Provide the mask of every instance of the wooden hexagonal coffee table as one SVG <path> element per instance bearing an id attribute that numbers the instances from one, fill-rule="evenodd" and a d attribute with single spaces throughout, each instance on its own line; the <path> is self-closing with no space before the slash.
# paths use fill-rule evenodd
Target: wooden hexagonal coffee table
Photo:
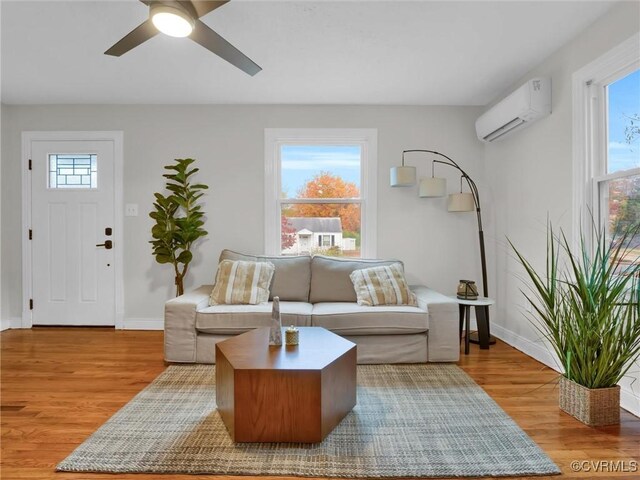
<path id="1" fill-rule="evenodd" d="M 314 443 L 322 441 L 356 405 L 356 344 L 319 327 L 300 327 L 300 346 L 268 346 L 269 328 L 259 328 L 216 344 L 216 398 L 218 410 L 233 440 L 237 442 L 289 442 Z"/>

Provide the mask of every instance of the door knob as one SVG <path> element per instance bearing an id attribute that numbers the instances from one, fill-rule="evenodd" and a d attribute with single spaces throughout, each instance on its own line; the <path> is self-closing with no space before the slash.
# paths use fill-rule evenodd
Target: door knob
<path id="1" fill-rule="evenodd" d="M 101 244 L 96 244 L 96 247 L 105 247 L 105 249 L 112 249 L 113 247 L 113 242 L 110 240 L 106 240 L 105 243 Z"/>

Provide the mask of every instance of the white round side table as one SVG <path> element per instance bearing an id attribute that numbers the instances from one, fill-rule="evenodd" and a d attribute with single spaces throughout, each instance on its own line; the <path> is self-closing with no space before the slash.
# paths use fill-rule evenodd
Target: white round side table
<path id="1" fill-rule="evenodd" d="M 465 332 L 465 354 L 469 354 L 469 343 L 478 343 L 481 349 L 489 349 L 489 345 L 495 343 L 495 339 L 491 338 L 489 324 L 487 315 L 489 306 L 495 304 L 495 300 L 488 297 L 479 297 L 475 300 L 471 300 L 461 299 L 456 296 L 449 296 L 460 305 L 459 306 L 460 315 L 459 320 L 459 334 L 462 339 L 463 323 Z M 474 340 L 470 339 L 470 311 L 472 306 L 475 307 L 478 332 L 478 339 Z"/>

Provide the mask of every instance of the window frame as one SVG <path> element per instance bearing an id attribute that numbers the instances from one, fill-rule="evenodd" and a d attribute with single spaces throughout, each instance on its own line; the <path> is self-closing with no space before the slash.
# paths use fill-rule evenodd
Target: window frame
<path id="1" fill-rule="evenodd" d="M 284 129 L 266 128 L 265 133 L 265 170 L 264 235 L 265 255 L 280 255 L 281 206 L 285 204 L 298 203 L 358 203 L 361 209 L 361 258 L 375 258 L 377 254 L 377 129 L 336 128 L 332 129 L 300 128 L 290 128 Z M 281 149 L 282 145 L 359 145 L 361 149 L 361 172 L 360 197 L 356 199 L 303 199 L 281 198 Z"/>
<path id="2" fill-rule="evenodd" d="M 602 217 L 600 187 L 608 181 L 640 174 L 640 167 L 607 174 L 607 128 L 608 124 L 607 93 L 606 86 L 640 68 L 640 34 L 639 32 L 574 73 L 572 78 L 573 96 L 573 209 L 572 241 L 575 248 L 579 248 L 582 234 L 589 249 L 593 242 L 591 224 L 594 219 L 598 225 L 609 225 Z"/>

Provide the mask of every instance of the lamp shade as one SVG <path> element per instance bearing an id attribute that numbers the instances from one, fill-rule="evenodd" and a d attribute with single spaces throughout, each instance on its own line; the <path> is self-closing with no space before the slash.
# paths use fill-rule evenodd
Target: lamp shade
<path id="1" fill-rule="evenodd" d="M 390 183 L 391 187 L 397 187 L 410 186 L 415 185 L 416 181 L 416 167 L 408 166 L 400 166 L 398 167 L 392 167 L 390 170 Z"/>
<path id="2" fill-rule="evenodd" d="M 446 194 L 446 178 L 430 177 L 426 178 L 421 179 L 419 187 L 419 197 L 444 197 Z"/>
<path id="3" fill-rule="evenodd" d="M 448 198 L 448 212 L 469 212 L 475 210 L 475 204 L 474 199 L 472 193 L 462 193 L 458 193 L 450 194 Z"/>

